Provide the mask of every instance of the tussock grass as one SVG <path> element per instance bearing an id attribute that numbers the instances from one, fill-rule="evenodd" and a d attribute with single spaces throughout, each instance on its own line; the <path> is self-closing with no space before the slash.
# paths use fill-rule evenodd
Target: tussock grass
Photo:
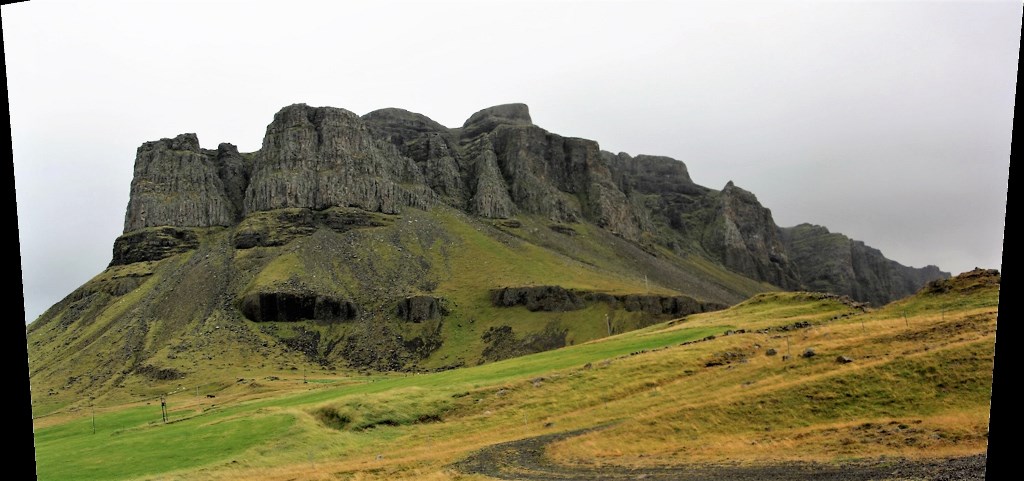
<path id="1" fill-rule="evenodd" d="M 159 405 L 135 405 L 111 409 L 97 415 L 98 434 L 91 434 L 91 417 L 58 417 L 36 427 L 41 479 L 64 479 L 72 473 L 86 473 L 85 479 L 239 480 L 338 479 L 367 480 L 400 479 L 486 479 L 457 473 L 447 466 L 483 446 L 521 438 L 602 425 L 609 427 L 553 444 L 547 454 L 558 463 L 640 466 L 707 461 L 758 462 L 787 459 L 831 461 L 880 456 L 924 457 L 972 454 L 985 450 L 998 291 L 992 287 L 970 291 L 923 295 L 865 313 L 834 300 L 803 293 L 761 294 L 728 310 L 698 315 L 560 349 L 473 367 L 435 373 L 362 376 L 316 374 L 310 378 L 334 381 L 302 384 L 294 374 L 269 391 L 255 392 L 240 384 L 224 388 L 224 397 L 181 405 L 172 412 L 173 424 L 159 425 Z M 798 322 L 809 322 L 809 328 L 782 330 Z M 809 347 L 817 354 L 811 358 L 799 357 Z M 849 363 L 835 362 L 840 355 L 854 359 Z M 169 446 L 183 446 L 176 455 Z"/>

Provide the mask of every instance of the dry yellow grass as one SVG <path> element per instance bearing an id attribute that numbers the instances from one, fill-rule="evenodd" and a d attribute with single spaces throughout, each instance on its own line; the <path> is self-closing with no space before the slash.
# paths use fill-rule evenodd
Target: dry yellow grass
<path id="1" fill-rule="evenodd" d="M 787 460 L 837 461 L 878 456 L 925 457 L 966 455 L 985 451 L 996 318 L 996 289 L 961 298 L 929 297 L 865 313 L 836 301 L 803 294 L 767 293 L 726 311 L 710 313 L 548 353 L 470 369 L 415 376 L 381 376 L 373 381 L 339 378 L 336 383 L 313 387 L 291 380 L 272 391 L 251 392 L 239 385 L 218 399 L 231 414 L 212 423 L 252 415 L 286 415 L 295 419 L 286 434 L 217 461 L 137 479 L 241 481 L 264 480 L 483 480 L 489 478 L 457 472 L 450 465 L 482 447 L 513 440 L 604 425 L 609 427 L 551 444 L 546 454 L 557 463 L 640 467 L 723 460 L 746 463 Z M 587 363 L 574 360 L 584 350 L 624 342 L 659 347 L 620 351 Z M 720 334 L 704 342 L 657 344 L 650 341 L 684 335 L 689 329 Z M 352 417 L 352 423 L 337 430 L 327 426 L 314 414 L 325 407 Z M 566 357 L 575 361 L 567 366 L 536 371 L 537 358 L 553 364 Z M 780 329 L 798 322 L 811 322 L 810 328 Z M 415 421 L 416 417 L 436 413 L 441 420 Z M 201 412 L 207 400 L 183 407 Z M 809 347 L 817 353 L 808 360 L 799 356 Z M 853 363 L 836 363 L 839 355 L 852 357 Z M 59 428 L 65 419 L 55 418 L 48 422 Z M 747 331 L 723 336 L 724 331 L 738 329 Z M 373 424 L 379 418 L 396 425 Z"/>

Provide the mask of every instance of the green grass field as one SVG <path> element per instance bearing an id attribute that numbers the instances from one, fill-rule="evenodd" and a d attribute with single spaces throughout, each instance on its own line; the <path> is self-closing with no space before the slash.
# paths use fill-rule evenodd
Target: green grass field
<path id="1" fill-rule="evenodd" d="M 274 378 L 248 380 L 222 379 L 214 399 L 185 388 L 167 397 L 172 421 L 162 424 L 158 399 L 96 409 L 95 422 L 89 408 L 36 418 L 38 479 L 238 479 L 488 479 L 455 471 L 450 464 L 485 446 L 515 439 L 612 423 L 613 427 L 552 444 L 548 456 L 561 463 L 636 466 L 724 460 L 750 462 L 785 459 L 829 461 L 882 456 L 925 457 L 973 454 L 985 450 L 999 285 L 964 286 L 946 291 L 924 294 L 866 313 L 826 296 L 798 293 L 763 293 L 728 310 L 699 315 L 560 349 L 483 365 L 428 374 L 379 374 L 364 376 L 328 371 L 306 372 L 284 371 Z M 800 355 L 809 347 L 817 354 L 807 359 Z M 848 356 L 852 363 L 836 363 L 837 356 Z M 810 327 L 781 329 L 805 321 Z"/>

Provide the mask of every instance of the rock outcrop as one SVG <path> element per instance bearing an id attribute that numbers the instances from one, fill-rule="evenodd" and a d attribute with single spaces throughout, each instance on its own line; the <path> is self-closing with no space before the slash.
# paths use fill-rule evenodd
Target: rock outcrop
<path id="1" fill-rule="evenodd" d="M 344 109 L 327 107 L 314 108 L 303 104 L 297 104 L 282 109 L 267 128 L 261 150 L 255 155 L 252 173 L 245 197 L 245 213 L 293 207 L 305 207 L 319 210 L 335 206 L 357 207 L 371 211 L 398 213 L 402 207 L 429 208 L 435 195 L 425 184 L 423 176 L 412 160 L 402 156 L 393 145 L 372 136 L 366 125 L 357 115 Z"/>
<path id="2" fill-rule="evenodd" d="M 423 175 L 424 181 L 438 196 L 443 202 L 458 208 L 464 208 L 468 198 L 465 160 L 457 146 L 457 139 L 452 131 L 423 115 L 396 108 L 389 108 L 370 112 L 362 117 L 373 136 L 390 142 L 402 155 L 413 160 Z"/>
<path id="3" fill-rule="evenodd" d="M 294 322 L 304 320 L 331 321 L 346 321 L 356 318 L 358 314 L 358 307 L 349 300 L 311 293 L 275 292 L 262 292 L 248 295 L 241 300 L 239 308 L 248 319 L 257 322 Z"/>
<path id="4" fill-rule="evenodd" d="M 484 133 L 491 132 L 501 125 L 533 126 L 527 105 L 520 103 L 514 103 L 495 106 L 483 109 L 471 115 L 466 121 L 462 127 L 460 134 L 463 138 L 472 139 Z"/>
<path id="5" fill-rule="evenodd" d="M 964 272 L 955 277 L 943 279 L 937 279 L 929 282 L 917 292 L 920 294 L 941 294 L 949 292 L 969 293 L 969 292 L 990 287 L 998 287 L 1001 282 L 1001 276 L 999 271 L 995 269 L 984 269 L 976 267 L 970 271 Z"/>
<path id="6" fill-rule="evenodd" d="M 334 209 L 395 214 L 407 208 L 426 209 L 442 203 L 476 216 L 513 222 L 516 215 L 543 217 L 557 232 L 575 236 L 574 223 L 591 223 L 637 245 L 650 255 L 657 255 L 659 244 L 682 256 L 698 255 L 750 278 L 786 289 L 808 288 L 846 294 L 863 301 L 882 303 L 913 292 L 928 280 L 948 275 L 933 267 L 913 270 L 886 259 L 876 250 L 855 241 L 837 240 L 801 226 L 782 231 L 753 194 L 729 183 L 719 192 L 694 183 L 684 163 L 668 157 L 604 153 L 593 140 L 563 137 L 535 125 L 525 104 L 498 105 L 475 112 L 460 128 L 448 128 L 423 115 L 396 108 L 379 109 L 361 117 L 344 109 L 296 104 L 281 109 L 268 126 L 260 151 L 240 154 L 232 144 L 220 144 L 216 150 L 201 149 L 194 133 L 147 143 L 139 148 L 125 224 L 126 234 L 161 225 L 179 228 L 240 225 L 234 237 L 235 248 L 282 245 L 324 226 L 342 232 L 350 221 L 354 227 L 375 225 L 376 220 L 350 218 L 338 225 L 335 218 L 317 213 Z M 168 232 L 119 239 L 115 262 L 149 259 L 189 247 Z M 260 219 L 265 212 L 277 219 Z"/>
<path id="7" fill-rule="evenodd" d="M 649 294 L 623 294 L 615 295 L 604 293 L 567 289 L 560 286 L 522 286 L 497 289 L 491 291 L 491 300 L 493 305 L 499 307 L 523 306 L 532 311 L 562 312 L 583 309 L 594 303 L 603 303 L 613 310 L 622 309 L 628 312 L 642 312 L 656 316 L 669 315 L 677 317 L 698 313 L 724 309 L 727 305 L 711 302 L 703 302 L 688 296 L 665 296 Z"/>
<path id="8" fill-rule="evenodd" d="M 138 262 L 158 260 L 194 249 L 199 245 L 198 236 L 190 229 L 167 226 L 136 230 L 121 236 L 115 240 L 111 266 L 132 264 Z"/>
<path id="9" fill-rule="evenodd" d="M 282 209 L 250 215 L 240 223 L 233 236 L 233 244 L 238 249 L 247 249 L 255 247 L 267 247 L 284 245 L 297 238 L 310 235 L 319 228 L 326 228 L 339 233 L 356 228 L 378 227 L 390 224 L 391 220 L 387 216 L 383 216 L 358 209 L 336 207 L 317 212 L 306 208 Z"/>
<path id="10" fill-rule="evenodd" d="M 927 282 L 950 277 L 949 273 L 941 271 L 936 265 L 919 268 L 907 267 L 884 257 L 880 251 L 839 233 L 831 233 L 825 227 L 808 224 L 801 224 L 794 227 L 780 229 L 781 237 L 806 289 L 847 295 L 855 299 L 881 305 L 898 298 L 913 294 Z"/>
<path id="11" fill-rule="evenodd" d="M 443 299 L 430 296 L 409 296 L 399 301 L 396 308 L 396 314 L 399 318 L 408 322 L 419 323 L 428 320 L 439 318 L 447 314 L 448 312 Z"/>
<path id="12" fill-rule="evenodd" d="M 531 286 L 527 287 L 507 287 L 491 291 L 492 304 L 499 307 L 523 306 L 532 311 L 539 311 L 560 312 L 576 310 L 584 308 L 586 304 L 581 293 L 558 286 Z"/>
<path id="13" fill-rule="evenodd" d="M 247 167 L 246 162 L 231 145 L 223 143 L 217 151 L 201 149 L 196 134 L 183 134 L 173 138 L 147 142 L 138 148 L 125 223 L 125 232 L 156 226 L 200 227 L 233 225 L 240 220 L 239 199 L 239 180 L 245 178 Z"/>
<path id="14" fill-rule="evenodd" d="M 774 222 L 770 210 L 761 205 L 753 194 L 736 186 L 730 181 L 720 193 L 716 215 L 705 233 L 703 244 L 709 251 L 718 256 L 722 263 L 731 269 L 755 279 L 762 280 L 784 288 L 791 289 L 800 287 L 800 282 L 786 254 L 785 249 L 779 237 L 778 228 Z"/>
<path id="15" fill-rule="evenodd" d="M 226 142 L 205 150 L 194 133 L 144 143 L 138 150 L 123 234 L 114 242 L 111 265 L 30 323 L 27 333 L 34 389 L 50 397 L 51 406 L 70 406 L 92 396 L 134 397 L 139 392 L 170 392 L 182 379 L 194 383 L 219 377 L 225 367 L 294 370 L 304 367 L 423 371 L 469 365 L 580 343 L 644 327 L 660 321 L 718 309 L 774 288 L 827 290 L 879 304 L 914 291 L 927 281 L 949 275 L 933 267 L 911 269 L 884 258 L 877 250 L 813 225 L 781 229 L 753 194 L 730 184 L 720 191 L 696 184 L 684 163 L 668 157 L 604 153 L 594 141 L 557 135 L 534 124 L 526 105 L 510 104 L 480 110 L 458 128 L 446 127 L 420 114 L 390 107 L 359 116 L 347 110 L 298 104 L 281 109 L 267 127 L 261 149 L 244 153 Z M 959 281 L 930 283 L 923 294 L 992 289 L 993 273 L 979 272 Z M 837 295 L 812 293 L 813 300 Z"/>

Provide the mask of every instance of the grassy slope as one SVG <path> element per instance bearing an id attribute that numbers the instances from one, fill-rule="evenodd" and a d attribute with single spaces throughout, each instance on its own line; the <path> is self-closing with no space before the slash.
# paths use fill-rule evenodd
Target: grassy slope
<path id="1" fill-rule="evenodd" d="M 787 293 L 762 294 L 729 310 L 699 315 L 592 342 L 515 359 L 434 374 L 317 377 L 307 385 L 295 377 L 267 383 L 279 385 L 273 393 L 235 385 L 213 400 L 182 392 L 169 398 L 178 422 L 160 425 L 158 404 L 126 406 L 97 412 L 95 436 L 88 414 L 37 419 L 40 479 L 61 479 L 61 473 L 75 472 L 80 479 L 383 479 L 485 479 L 454 472 L 445 466 L 481 446 L 524 437 L 616 422 L 609 429 L 555 444 L 549 454 L 559 462 L 646 465 L 724 459 L 747 461 L 787 458 L 830 460 L 882 455 L 935 456 L 975 453 L 985 449 L 998 289 L 988 287 L 919 296 L 864 314 L 821 296 Z M 812 322 L 812 328 L 786 331 L 750 332 L 800 321 Z M 154 456 L 179 443 L 189 444 L 167 462 Z M 715 340 L 681 345 L 712 333 L 720 335 Z M 807 360 L 796 355 L 810 347 L 818 354 Z M 855 359 L 847 365 L 834 362 L 840 354 Z M 706 367 L 714 359 L 731 359 L 729 364 Z M 748 333 L 720 336 L 724 331 L 739 328 Z M 794 359 L 782 361 L 788 345 Z M 768 348 L 777 349 L 781 355 L 765 356 Z"/>
<path id="2" fill-rule="evenodd" d="M 509 325 L 520 338 L 554 323 L 568 330 L 567 343 L 578 344 L 608 335 L 605 314 L 612 316 L 616 333 L 650 324 L 651 320 L 639 312 L 609 312 L 604 303 L 573 312 L 530 312 L 524 308 L 493 308 L 487 291 L 503 286 L 552 285 L 614 293 L 684 294 L 720 302 L 736 302 L 751 294 L 773 288 L 729 272 L 698 258 L 681 258 L 665 251 L 654 257 L 600 229 L 584 224 L 573 225 L 579 234 L 571 237 L 552 231 L 545 220 L 523 217 L 521 229 L 504 228 L 446 208 L 428 212 L 410 209 L 400 216 L 377 215 L 386 226 L 336 233 L 324 228 L 280 246 L 237 250 L 232 247 L 232 229 L 199 230 L 202 243 L 197 250 L 158 261 L 110 267 L 28 327 L 34 409 L 37 415 L 65 409 L 151 398 L 178 388 L 217 393 L 241 378 L 289 377 L 300 371 L 321 371 L 324 367 L 278 341 L 306 330 L 322 334 L 321 352 L 330 341 L 371 329 L 393 315 L 395 302 L 406 295 L 425 294 L 448 298 L 452 313 L 442 321 L 442 347 L 418 365 L 427 369 L 457 364 L 476 365 L 484 346 L 481 336 L 489 327 Z M 255 324 L 242 318 L 233 303 L 245 294 L 292 285 L 356 301 L 374 317 L 370 324 L 351 322 L 328 325 L 312 322 Z M 436 327 L 436 321 L 417 324 L 391 322 L 391 328 L 408 340 Z M 138 369 L 147 365 L 184 372 L 184 379 L 156 380 L 139 375 Z M 273 212 L 247 218 L 243 228 L 265 228 L 274 222 Z M 330 360 L 335 368 L 345 370 L 336 350 Z"/>

